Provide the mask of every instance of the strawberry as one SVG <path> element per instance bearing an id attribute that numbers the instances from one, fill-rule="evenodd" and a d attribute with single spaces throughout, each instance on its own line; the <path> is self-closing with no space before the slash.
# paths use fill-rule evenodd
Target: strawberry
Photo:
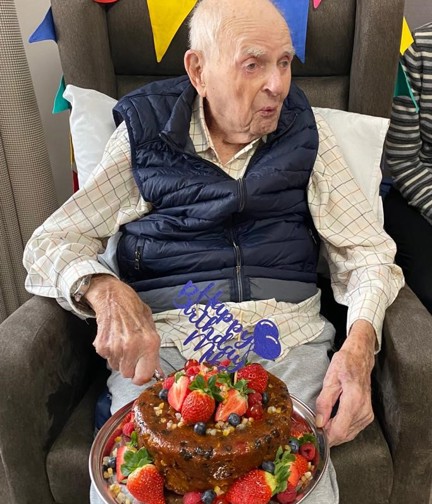
<path id="1" fill-rule="evenodd" d="M 245 380 L 239 380 L 233 387 L 229 389 L 225 399 L 219 405 L 216 411 L 215 418 L 216 421 L 226 421 L 231 413 L 236 413 L 241 417 L 246 413 L 248 406 L 247 393 L 250 391 L 247 388 L 247 384 Z"/>
<path id="2" fill-rule="evenodd" d="M 292 463 L 290 467 L 290 474 L 288 478 L 288 484 L 294 487 L 296 487 L 300 479 L 300 476 L 299 471 L 295 463 Z"/>
<path id="3" fill-rule="evenodd" d="M 201 370 L 200 366 L 198 365 L 196 366 L 190 366 L 185 372 L 187 376 L 191 378 L 199 374 Z"/>
<path id="4" fill-rule="evenodd" d="M 234 482 L 229 489 L 226 495 L 228 500 L 232 504 L 267 504 L 270 500 L 276 487 L 276 482 L 275 478 L 271 473 L 258 469 L 254 469 L 241 477 Z"/>
<path id="5" fill-rule="evenodd" d="M 183 495 L 183 504 L 202 504 L 201 496 L 201 492 L 196 491 L 192 491 Z"/>
<path id="6" fill-rule="evenodd" d="M 248 387 L 256 392 L 263 393 L 266 389 L 268 381 L 268 374 L 261 364 L 253 363 L 254 364 L 249 364 L 239 370 L 237 376 L 238 380 L 243 379 L 247 381 Z"/>
<path id="7" fill-rule="evenodd" d="M 220 391 L 216 384 L 218 377 L 216 376 L 211 376 L 207 382 L 206 378 L 199 374 L 193 380 L 188 387 L 191 391 L 184 400 L 181 410 L 182 418 L 186 424 L 194 424 L 198 422 L 207 422 L 212 416 L 214 412 L 216 403 L 215 400 L 221 401 Z"/>
<path id="8" fill-rule="evenodd" d="M 121 482 L 127 475 L 122 470 L 122 465 L 123 465 L 125 461 L 124 456 L 125 458 L 125 454 L 128 450 L 128 447 L 125 445 L 121 445 L 123 446 L 118 447 L 117 451 L 116 460 L 116 478 L 118 482 Z"/>
<path id="9" fill-rule="evenodd" d="M 309 427 L 304 420 L 297 416 L 298 415 L 293 414 L 292 418 L 290 436 L 298 439 L 302 437 L 305 433 L 310 433 L 310 429 Z"/>
<path id="10" fill-rule="evenodd" d="M 186 371 L 191 367 L 199 366 L 199 362 L 195 359 L 190 359 L 188 360 L 187 360 L 184 366 L 184 370 Z"/>
<path id="11" fill-rule="evenodd" d="M 164 481 L 162 476 L 153 464 L 146 464 L 134 470 L 128 477 L 126 486 L 131 495 L 138 500 L 147 504 L 165 504 L 164 491 Z"/>
<path id="12" fill-rule="evenodd" d="M 198 422 L 202 422 L 206 423 L 212 416 L 215 409 L 215 401 L 213 397 L 200 390 L 195 390 L 188 394 L 183 403 L 181 409 L 181 413 L 183 420 L 186 424 L 194 424 Z"/>
<path id="13" fill-rule="evenodd" d="M 144 447 L 137 451 L 129 450 L 124 453 L 124 462 L 121 466 L 121 473 L 128 478 L 126 485 L 132 496 L 138 500 L 147 504 L 165 504 L 164 491 L 164 481 L 162 476 L 154 465 L 148 452 Z"/>
<path id="14" fill-rule="evenodd" d="M 190 381 L 188 377 L 180 373 L 176 373 L 174 382 L 168 392 L 168 401 L 171 407 L 177 411 L 180 411 L 185 398 L 189 391 L 188 388 Z"/>
<path id="15" fill-rule="evenodd" d="M 298 471 L 299 475 L 299 477 L 303 476 L 309 469 L 309 467 L 308 460 L 303 456 L 297 453 L 296 455 L 295 453 L 295 459 L 294 463 Z"/>

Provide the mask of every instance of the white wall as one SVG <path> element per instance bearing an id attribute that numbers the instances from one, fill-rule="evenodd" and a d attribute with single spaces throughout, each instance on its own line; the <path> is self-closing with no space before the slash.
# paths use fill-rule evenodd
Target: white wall
<path id="1" fill-rule="evenodd" d="M 61 70 L 56 43 L 52 41 L 39 42 L 31 44 L 27 42 L 30 35 L 42 20 L 48 9 L 50 4 L 49 0 L 15 0 L 17 11 L 36 94 L 46 135 L 49 153 L 57 192 L 60 202 L 64 202 L 71 193 L 72 186 L 69 156 L 68 123 L 68 112 L 52 115 L 51 112 L 54 98 L 61 75 Z M 410 27 L 413 28 L 432 20 L 432 0 L 406 0 L 405 12 Z M 322 0 L 326 1 L 344 1 L 342 0 Z"/>
<path id="2" fill-rule="evenodd" d="M 66 111 L 56 115 L 51 114 L 54 99 L 62 73 L 59 59 L 57 46 L 54 41 L 45 41 L 29 44 L 28 41 L 29 37 L 42 20 L 50 6 L 49 0 L 15 0 L 15 4 L 31 73 L 47 142 L 49 154 L 56 190 L 60 203 L 66 200 L 72 192 L 72 182 L 70 166 L 68 120 L 70 114 Z"/>

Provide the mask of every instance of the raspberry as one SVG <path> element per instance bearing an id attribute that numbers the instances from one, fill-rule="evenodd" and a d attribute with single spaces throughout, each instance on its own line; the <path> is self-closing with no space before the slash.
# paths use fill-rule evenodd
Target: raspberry
<path id="1" fill-rule="evenodd" d="M 199 492 L 189 492 L 183 495 L 183 504 L 201 504 L 202 502 L 201 497 L 201 493 Z"/>
<path id="2" fill-rule="evenodd" d="M 135 430 L 134 423 L 135 422 L 127 422 L 127 423 L 123 425 L 122 431 L 125 436 L 130 437 L 131 437 L 132 432 Z"/>
<path id="3" fill-rule="evenodd" d="M 311 442 L 307 442 L 303 444 L 302 444 L 299 449 L 299 453 L 305 457 L 307 461 L 312 461 L 315 457 L 316 452 L 316 448 L 314 444 Z"/>

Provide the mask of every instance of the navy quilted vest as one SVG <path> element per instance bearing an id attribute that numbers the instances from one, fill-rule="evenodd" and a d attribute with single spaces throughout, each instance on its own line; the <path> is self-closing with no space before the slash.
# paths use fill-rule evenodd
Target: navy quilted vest
<path id="1" fill-rule="evenodd" d="M 149 84 L 123 98 L 114 109 L 116 122 L 126 121 L 131 143 L 132 164 L 134 177 L 144 200 L 153 204 L 153 211 L 139 220 L 123 225 L 117 255 L 121 277 L 139 292 L 184 285 L 189 279 L 195 282 L 228 281 L 230 285 L 230 300 L 235 301 L 251 299 L 251 283 L 264 279 L 316 283 L 317 241 L 306 198 L 307 184 L 317 155 L 318 135 L 313 113 L 303 93 L 293 84 L 283 107 L 278 127 L 256 151 L 242 179 L 235 180 L 214 164 L 204 160 L 196 154 L 188 133 L 192 108 L 196 93 L 186 76 Z"/>

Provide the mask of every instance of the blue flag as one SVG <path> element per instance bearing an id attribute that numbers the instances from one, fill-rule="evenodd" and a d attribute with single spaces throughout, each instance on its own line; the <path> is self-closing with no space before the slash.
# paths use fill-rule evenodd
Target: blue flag
<path id="1" fill-rule="evenodd" d="M 283 14 L 287 22 L 291 32 L 292 41 L 298 58 L 299 58 L 303 64 L 305 61 L 305 53 L 306 39 L 309 5 L 309 0 L 275 0 L 275 3 Z"/>
<path id="2" fill-rule="evenodd" d="M 30 43 L 41 41 L 50 40 L 57 41 L 51 6 L 48 11 L 43 20 L 29 38 Z"/>

